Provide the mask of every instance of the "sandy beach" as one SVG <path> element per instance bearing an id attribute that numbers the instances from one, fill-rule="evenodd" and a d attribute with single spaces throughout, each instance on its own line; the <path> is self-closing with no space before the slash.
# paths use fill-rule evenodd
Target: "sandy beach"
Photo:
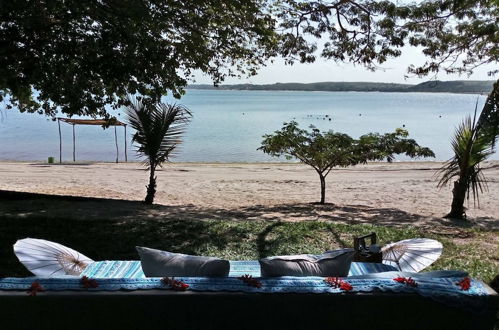
<path id="1" fill-rule="evenodd" d="M 179 218 L 208 218 L 213 217 L 225 219 L 271 219 L 289 221 L 316 220 L 331 220 L 349 223 L 365 222 L 394 225 L 416 225 L 447 224 L 448 220 L 440 218 L 449 210 L 451 199 L 451 187 L 440 189 L 436 187 L 435 171 L 442 164 L 430 162 L 405 162 L 401 163 L 375 163 L 332 171 L 327 179 L 326 205 L 314 204 L 320 197 L 318 176 L 311 168 L 298 164 L 218 164 L 184 163 L 168 164 L 158 172 L 158 190 L 155 202 L 159 206 L 144 209 L 148 217 L 161 216 L 162 212 L 177 213 Z M 135 201 L 144 199 L 148 174 L 139 163 L 104 163 L 57 165 L 11 162 L 2 162 L 0 166 L 0 190 L 36 193 L 40 194 L 77 196 Z M 475 224 L 489 228 L 498 228 L 499 218 L 499 162 L 485 163 L 485 173 L 489 181 L 489 192 L 480 196 L 480 208 L 474 208 L 471 200 L 467 215 Z M 52 212 L 69 212 L 54 206 Z M 92 210 L 97 212 L 99 205 L 91 205 Z M 119 210 L 99 210 L 105 213 Z M 119 209 L 125 217 L 127 210 Z"/>

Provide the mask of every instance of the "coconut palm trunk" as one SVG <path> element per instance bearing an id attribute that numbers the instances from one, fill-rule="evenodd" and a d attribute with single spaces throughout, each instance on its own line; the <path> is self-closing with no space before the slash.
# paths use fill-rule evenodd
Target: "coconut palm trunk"
<path id="1" fill-rule="evenodd" d="M 444 218 L 454 218 L 459 219 L 466 218 L 464 203 L 466 198 L 467 188 L 469 184 L 465 179 L 464 175 L 462 178 L 455 181 L 453 185 L 452 195 L 453 195 L 450 212 Z"/>
<path id="2" fill-rule="evenodd" d="M 151 165 L 150 169 L 149 178 L 149 183 L 146 188 L 147 188 L 147 192 L 145 200 L 145 204 L 149 204 L 149 205 L 153 203 L 156 191 L 156 175 L 155 177 L 156 166 Z"/>

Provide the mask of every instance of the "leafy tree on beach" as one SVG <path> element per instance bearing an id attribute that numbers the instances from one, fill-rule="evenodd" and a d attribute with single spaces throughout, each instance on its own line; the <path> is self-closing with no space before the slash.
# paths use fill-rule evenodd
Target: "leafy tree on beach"
<path id="1" fill-rule="evenodd" d="M 129 125 L 137 131 L 133 136 L 132 141 L 138 145 L 136 150 L 138 154 L 145 157 L 144 164 L 149 171 L 149 183 L 147 186 L 147 194 L 145 200 L 145 204 L 152 204 L 156 193 L 156 177 L 155 173 L 158 166 L 169 160 L 176 148 L 181 142 L 181 138 L 188 123 L 192 115 L 188 109 L 180 105 L 159 103 L 160 104 L 148 104 L 136 99 L 130 99 L 130 104 L 125 110 Z"/>
<path id="2" fill-rule="evenodd" d="M 442 187 L 449 184 L 453 181 L 453 197 L 450 212 L 444 217 L 461 219 L 466 218 L 464 203 L 472 195 L 474 202 L 479 202 L 479 194 L 487 190 L 487 181 L 483 173 L 482 163 L 491 155 L 495 152 L 495 145 L 496 141 L 499 136 L 499 81 L 494 86 L 493 90 L 489 95 L 481 112 L 480 116 L 476 119 L 476 108 L 474 118 L 467 116 L 457 128 L 451 144 L 453 149 L 454 155 L 451 159 L 447 161 L 437 173 L 441 177 L 438 186 Z"/>
<path id="3" fill-rule="evenodd" d="M 282 129 L 263 136 L 262 146 L 258 149 L 272 156 L 284 156 L 288 159 L 296 158 L 301 162 L 312 167 L 319 175 L 321 187 L 321 204 L 325 203 L 326 176 L 335 168 L 352 166 L 370 161 L 383 160 L 392 161 L 395 154 L 404 154 L 412 158 L 417 157 L 435 157 L 434 153 L 428 148 L 419 146 L 415 140 L 408 138 L 408 131 L 401 129 L 397 129 L 393 132 L 384 134 L 370 133 L 355 139 L 346 134 L 331 131 L 323 132 L 311 125 L 311 131 L 299 128 L 297 122 L 285 123 Z"/>

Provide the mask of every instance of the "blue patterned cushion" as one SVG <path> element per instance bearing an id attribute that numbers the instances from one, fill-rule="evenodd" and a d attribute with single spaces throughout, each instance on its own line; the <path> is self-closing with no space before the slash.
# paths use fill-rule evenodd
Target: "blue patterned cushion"
<path id="1" fill-rule="evenodd" d="M 82 272 L 81 276 L 86 276 L 92 278 L 146 278 L 142 270 L 140 261 L 98 261 L 91 264 Z M 251 275 L 254 277 L 260 277 L 260 267 L 258 261 L 254 260 L 247 261 L 230 261 L 230 268 L 229 277 L 238 277 L 247 274 Z M 352 262 L 348 276 L 354 276 L 398 270 L 395 267 L 378 263 L 372 263 Z"/>

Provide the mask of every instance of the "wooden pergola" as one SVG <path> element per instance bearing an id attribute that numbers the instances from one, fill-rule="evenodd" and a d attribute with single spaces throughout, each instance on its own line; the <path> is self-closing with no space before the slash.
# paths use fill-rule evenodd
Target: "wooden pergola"
<path id="1" fill-rule="evenodd" d="M 125 147 L 124 151 L 125 155 L 125 162 L 127 162 L 127 150 L 126 127 L 127 125 L 117 120 L 110 121 L 102 119 L 77 119 L 61 118 L 57 118 L 59 131 L 60 151 L 60 163 L 62 163 L 62 139 L 60 121 L 73 125 L 73 161 L 75 162 L 75 158 L 76 153 L 75 148 L 75 126 L 78 125 L 108 126 L 114 126 L 114 130 L 116 150 L 116 163 L 118 163 L 119 150 L 118 146 L 117 135 L 117 126 L 124 126 L 124 143 Z"/>

